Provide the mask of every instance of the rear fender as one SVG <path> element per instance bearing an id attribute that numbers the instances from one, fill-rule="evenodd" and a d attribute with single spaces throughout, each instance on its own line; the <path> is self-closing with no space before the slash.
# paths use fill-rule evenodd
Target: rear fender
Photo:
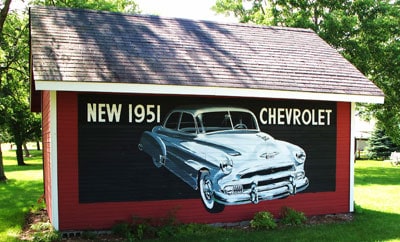
<path id="1" fill-rule="evenodd" d="M 165 165 L 166 155 L 166 147 L 164 143 L 159 136 L 155 133 L 147 131 L 145 131 L 142 135 L 138 146 L 139 150 L 143 151 L 151 157 L 155 166 L 159 168 L 163 165 Z"/>

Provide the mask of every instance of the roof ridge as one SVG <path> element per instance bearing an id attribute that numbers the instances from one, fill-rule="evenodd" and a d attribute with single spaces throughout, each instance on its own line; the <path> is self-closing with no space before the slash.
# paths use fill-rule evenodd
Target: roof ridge
<path id="1" fill-rule="evenodd" d="M 158 19 L 165 20 L 175 20 L 186 21 L 196 23 L 208 23 L 222 25 L 235 26 L 239 26 L 249 28 L 272 29 L 286 31 L 306 32 L 315 33 L 312 29 L 306 28 L 289 27 L 283 26 L 262 25 L 258 25 L 254 23 L 235 23 L 225 22 L 221 21 L 221 22 L 209 20 L 203 20 L 193 19 L 178 17 L 174 17 L 160 16 L 151 14 L 127 13 L 119 12 L 115 12 L 100 10 L 86 9 L 76 8 L 72 8 L 53 6 L 32 6 L 31 9 L 40 9 L 44 10 L 51 9 L 59 11 L 65 11 L 80 12 L 84 13 L 84 12 L 96 14 L 119 15 L 129 17 L 133 17 L 149 19 L 154 20 Z"/>

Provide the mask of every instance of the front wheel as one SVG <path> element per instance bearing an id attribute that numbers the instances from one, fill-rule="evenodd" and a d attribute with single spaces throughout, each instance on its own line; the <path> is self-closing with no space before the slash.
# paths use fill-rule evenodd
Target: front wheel
<path id="1" fill-rule="evenodd" d="M 208 171 L 204 171 L 200 173 L 199 184 L 199 190 L 203 204 L 207 211 L 211 213 L 218 213 L 223 211 L 225 206 L 222 204 L 215 202 L 214 198 L 214 194 L 211 180 Z"/>

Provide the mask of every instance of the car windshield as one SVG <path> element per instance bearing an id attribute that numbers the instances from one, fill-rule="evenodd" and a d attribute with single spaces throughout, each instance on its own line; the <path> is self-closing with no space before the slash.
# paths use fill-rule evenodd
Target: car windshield
<path id="1" fill-rule="evenodd" d="M 256 130 L 258 129 L 256 121 L 251 113 L 236 111 L 224 111 L 222 112 L 209 112 L 200 114 L 198 118 L 200 124 L 199 127 L 201 132 L 206 133 L 218 131 L 233 130 Z"/>

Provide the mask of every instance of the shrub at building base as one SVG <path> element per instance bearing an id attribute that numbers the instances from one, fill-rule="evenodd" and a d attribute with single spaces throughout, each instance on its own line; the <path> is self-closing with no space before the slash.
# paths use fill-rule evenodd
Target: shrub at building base
<path id="1" fill-rule="evenodd" d="M 250 222 L 250 224 L 251 228 L 258 229 L 275 229 L 277 226 L 277 224 L 274 219 L 272 214 L 270 212 L 266 211 L 263 211 L 256 213 L 254 217 Z"/>
<path id="2" fill-rule="evenodd" d="M 308 220 L 307 219 L 303 212 L 300 212 L 293 209 L 289 207 L 282 207 L 281 212 L 281 218 L 280 223 L 283 225 L 299 225 L 304 223 Z"/>

